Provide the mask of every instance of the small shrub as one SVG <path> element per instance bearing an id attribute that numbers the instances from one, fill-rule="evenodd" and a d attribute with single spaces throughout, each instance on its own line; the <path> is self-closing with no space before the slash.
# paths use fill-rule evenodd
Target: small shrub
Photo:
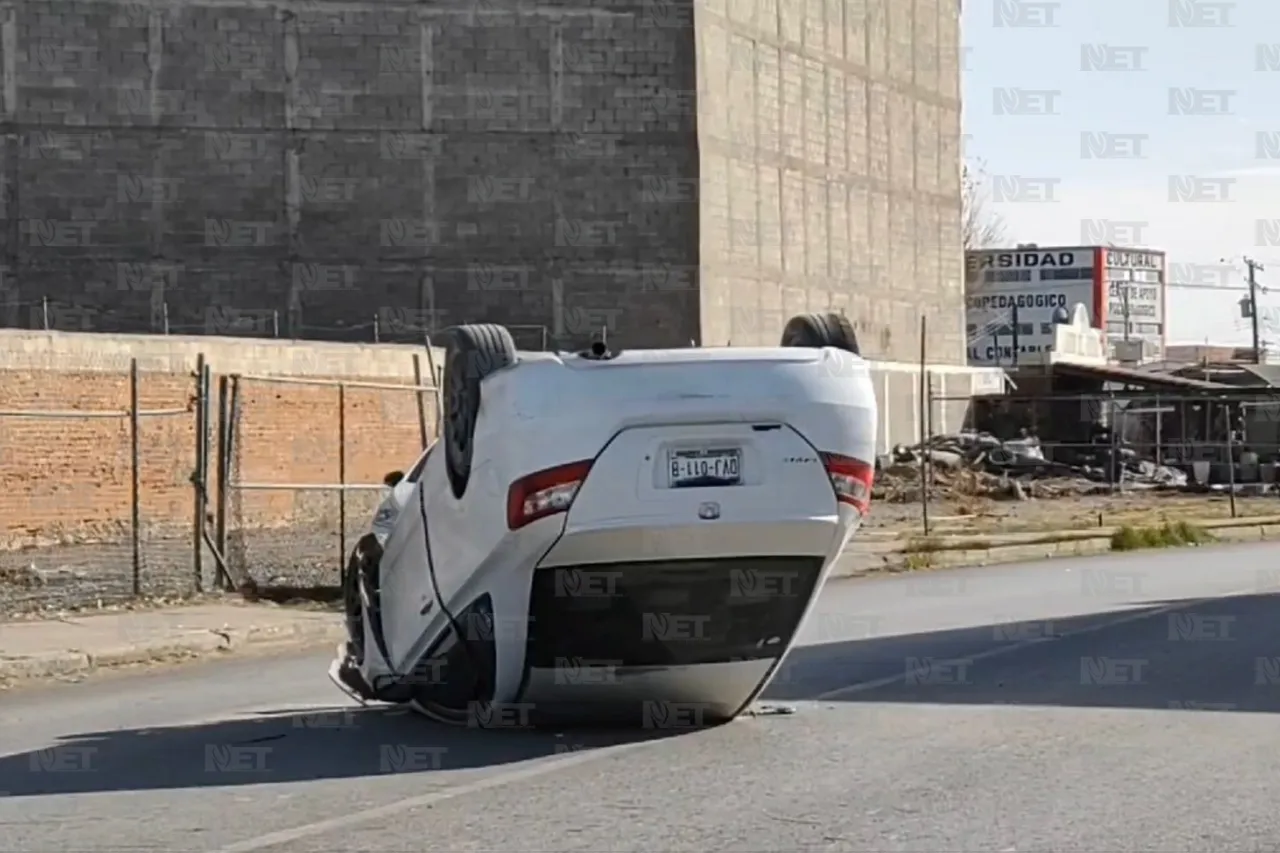
<path id="1" fill-rule="evenodd" d="M 1116 551 L 1124 551 L 1197 545 L 1213 541 L 1213 536 L 1203 529 L 1184 521 L 1157 526 L 1137 527 L 1126 525 L 1116 530 L 1111 536 L 1111 550 Z"/>
<path id="2" fill-rule="evenodd" d="M 933 560 L 930 552 L 924 551 L 919 551 L 906 554 L 905 567 L 910 571 L 919 571 L 928 569 L 933 566 Z"/>

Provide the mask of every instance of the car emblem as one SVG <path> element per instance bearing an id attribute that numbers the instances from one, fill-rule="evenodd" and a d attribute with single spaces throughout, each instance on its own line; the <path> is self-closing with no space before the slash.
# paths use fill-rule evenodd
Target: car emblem
<path id="1" fill-rule="evenodd" d="M 720 507 L 718 503 L 714 502 L 705 502 L 700 505 L 698 509 L 698 515 L 701 520 L 714 520 L 720 518 Z"/>

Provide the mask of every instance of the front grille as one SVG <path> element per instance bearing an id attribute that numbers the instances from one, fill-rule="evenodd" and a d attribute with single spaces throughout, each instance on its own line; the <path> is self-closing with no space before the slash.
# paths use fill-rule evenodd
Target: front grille
<path id="1" fill-rule="evenodd" d="M 806 556 L 617 563 L 540 569 L 535 572 L 530 609 L 527 666 L 554 669 L 567 660 L 626 667 L 673 666 L 775 658 L 790 643 L 820 576 L 823 559 Z"/>

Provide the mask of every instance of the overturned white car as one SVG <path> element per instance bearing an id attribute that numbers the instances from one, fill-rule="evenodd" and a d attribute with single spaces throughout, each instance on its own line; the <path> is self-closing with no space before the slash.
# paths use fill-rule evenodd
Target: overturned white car
<path id="1" fill-rule="evenodd" d="M 517 353 L 506 329 L 488 324 L 454 328 L 445 363 L 443 436 L 405 476 L 395 474 L 373 530 L 356 544 L 344 580 L 349 639 L 329 671 L 334 681 L 359 700 L 403 703 L 444 722 L 483 725 L 520 718 L 656 724 L 653 708 L 708 724 L 735 718 L 759 695 L 789 649 L 829 570 L 869 509 L 878 414 L 870 377 L 847 319 L 837 315 L 802 315 L 789 322 L 780 347 L 610 351 L 602 342 L 581 353 Z"/>

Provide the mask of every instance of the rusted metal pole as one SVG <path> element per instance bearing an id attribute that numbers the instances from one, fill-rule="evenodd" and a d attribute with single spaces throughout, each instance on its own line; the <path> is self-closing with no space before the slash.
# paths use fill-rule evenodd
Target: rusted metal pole
<path id="1" fill-rule="evenodd" d="M 132 580 L 133 594 L 137 596 L 141 595 L 142 556 L 140 498 L 141 490 L 140 429 L 140 378 L 137 358 L 131 360 L 130 371 L 130 429 L 131 461 L 131 516 L 132 538 Z"/>
<path id="2" fill-rule="evenodd" d="M 923 452 L 920 462 L 920 477 L 921 499 L 923 530 L 925 535 L 929 535 L 930 530 L 929 509 L 929 493 L 928 482 L 930 462 L 929 457 L 930 450 L 926 444 L 926 433 L 928 421 L 927 339 L 927 319 L 923 314 L 920 319 L 920 394 L 921 406 L 919 419 L 920 441 Z"/>

